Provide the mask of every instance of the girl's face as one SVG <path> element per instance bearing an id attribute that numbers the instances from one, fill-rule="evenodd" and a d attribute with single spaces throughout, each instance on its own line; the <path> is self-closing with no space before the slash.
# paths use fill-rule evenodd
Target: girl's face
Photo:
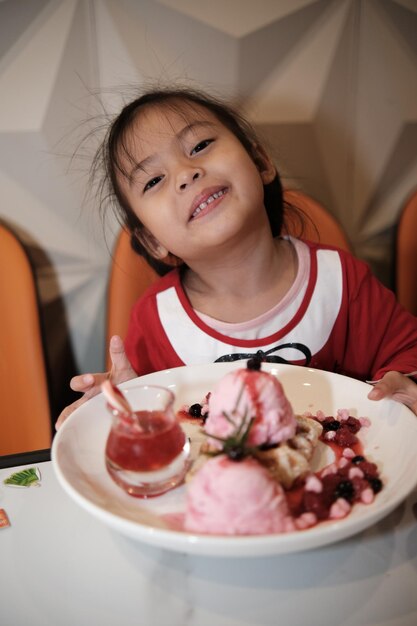
<path id="1" fill-rule="evenodd" d="M 225 250 L 246 236 L 253 236 L 256 224 L 268 222 L 263 203 L 264 192 L 263 185 L 272 181 L 276 173 L 273 165 L 263 153 L 258 153 L 265 166 L 261 172 L 238 139 L 208 109 L 183 102 L 181 113 L 179 107 L 159 106 L 142 111 L 130 130 L 130 134 L 125 140 L 129 155 L 123 164 L 129 176 L 120 180 L 121 189 L 128 203 L 145 228 L 142 234 L 142 242 L 154 257 L 162 259 L 170 252 L 188 264 L 220 254 L 222 246 Z"/>

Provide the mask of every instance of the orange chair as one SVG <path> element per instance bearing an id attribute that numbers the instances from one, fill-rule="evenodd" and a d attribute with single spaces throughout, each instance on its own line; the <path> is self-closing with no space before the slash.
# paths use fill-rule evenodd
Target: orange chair
<path id="1" fill-rule="evenodd" d="M 286 190 L 284 193 L 284 198 L 286 202 L 301 210 L 309 219 L 305 220 L 304 230 L 302 236 L 306 239 L 316 242 L 333 245 L 347 251 L 352 251 L 350 245 L 341 225 L 336 220 L 320 203 L 301 191 L 293 190 Z M 294 232 L 295 225 L 289 216 L 289 222 L 288 229 L 290 233 Z"/>
<path id="2" fill-rule="evenodd" d="M 0 456 L 50 448 L 52 439 L 51 416 L 46 362 L 41 329 L 37 291 L 33 270 L 23 245 L 11 228 L 3 222 L 0 222 L 0 393 Z"/>
<path id="3" fill-rule="evenodd" d="M 158 276 L 145 260 L 133 251 L 130 244 L 130 235 L 127 230 L 122 229 L 117 239 L 113 253 L 107 297 L 106 354 L 108 354 L 107 346 L 112 335 L 117 334 L 124 338 L 127 332 L 130 310 L 135 302 L 150 284 L 155 281 Z M 285 200 L 299 209 L 312 220 L 306 220 L 303 236 L 307 239 L 337 246 L 346 250 L 351 250 L 348 241 L 341 227 L 332 215 L 327 212 L 321 204 L 299 191 L 289 190 L 284 192 Z M 111 366 L 110 361 L 108 356 L 106 362 L 107 370 Z M 288 231 L 293 233 L 291 218 Z"/>
<path id="4" fill-rule="evenodd" d="M 402 211 L 399 219 L 396 237 L 396 293 L 398 301 L 409 311 L 413 314 L 417 316 L 417 246 L 416 242 L 417 224 L 417 188 L 407 200 Z"/>
<path id="5" fill-rule="evenodd" d="M 126 336 L 131 308 L 136 301 L 141 295 L 158 277 L 157 273 L 151 268 L 145 259 L 133 251 L 130 242 L 130 234 L 127 230 L 122 229 L 116 241 L 113 253 L 107 295 L 106 349 L 107 354 L 110 337 L 115 334 L 119 335 L 123 338 Z M 106 363 L 108 370 L 112 366 L 107 355 Z"/>

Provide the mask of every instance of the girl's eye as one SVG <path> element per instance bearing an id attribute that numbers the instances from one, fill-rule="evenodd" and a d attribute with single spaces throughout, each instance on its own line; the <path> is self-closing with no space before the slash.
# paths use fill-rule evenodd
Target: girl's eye
<path id="1" fill-rule="evenodd" d="M 152 188 L 162 180 L 162 176 L 157 176 L 148 181 L 144 187 L 144 192 L 145 192 Z"/>
<path id="2" fill-rule="evenodd" d="M 215 140 L 211 139 L 207 139 L 200 142 L 195 146 L 191 152 L 191 155 L 195 154 L 202 151 L 203 150 Z"/>

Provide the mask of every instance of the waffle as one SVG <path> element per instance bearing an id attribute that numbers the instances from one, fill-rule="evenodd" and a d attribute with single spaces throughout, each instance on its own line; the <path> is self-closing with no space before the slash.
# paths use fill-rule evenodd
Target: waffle
<path id="1" fill-rule="evenodd" d="M 296 416 L 297 427 L 295 436 L 286 442 L 265 450 L 256 449 L 255 457 L 285 489 L 290 489 L 296 480 L 306 475 L 310 470 L 310 462 L 322 431 L 322 426 L 314 419 L 304 416 Z M 218 453 L 218 449 L 210 445 L 208 439 L 198 439 L 199 451 L 194 455 L 195 460 L 185 479 L 189 481 L 213 453 Z"/>
<path id="2" fill-rule="evenodd" d="M 259 462 L 266 467 L 273 477 L 286 489 L 290 489 L 296 480 L 306 475 L 310 470 L 310 462 L 322 431 L 322 426 L 314 419 L 302 416 L 296 416 L 297 422 L 297 428 L 295 436 L 286 442 L 276 447 L 265 450 L 259 450 L 255 455 Z"/>

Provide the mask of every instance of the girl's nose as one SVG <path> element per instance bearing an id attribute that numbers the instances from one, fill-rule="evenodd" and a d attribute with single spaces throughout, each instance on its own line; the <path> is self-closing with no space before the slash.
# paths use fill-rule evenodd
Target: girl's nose
<path id="1" fill-rule="evenodd" d="M 190 168 L 182 170 L 178 175 L 177 180 L 177 191 L 183 191 L 185 190 L 202 176 L 202 170 L 199 168 Z"/>

